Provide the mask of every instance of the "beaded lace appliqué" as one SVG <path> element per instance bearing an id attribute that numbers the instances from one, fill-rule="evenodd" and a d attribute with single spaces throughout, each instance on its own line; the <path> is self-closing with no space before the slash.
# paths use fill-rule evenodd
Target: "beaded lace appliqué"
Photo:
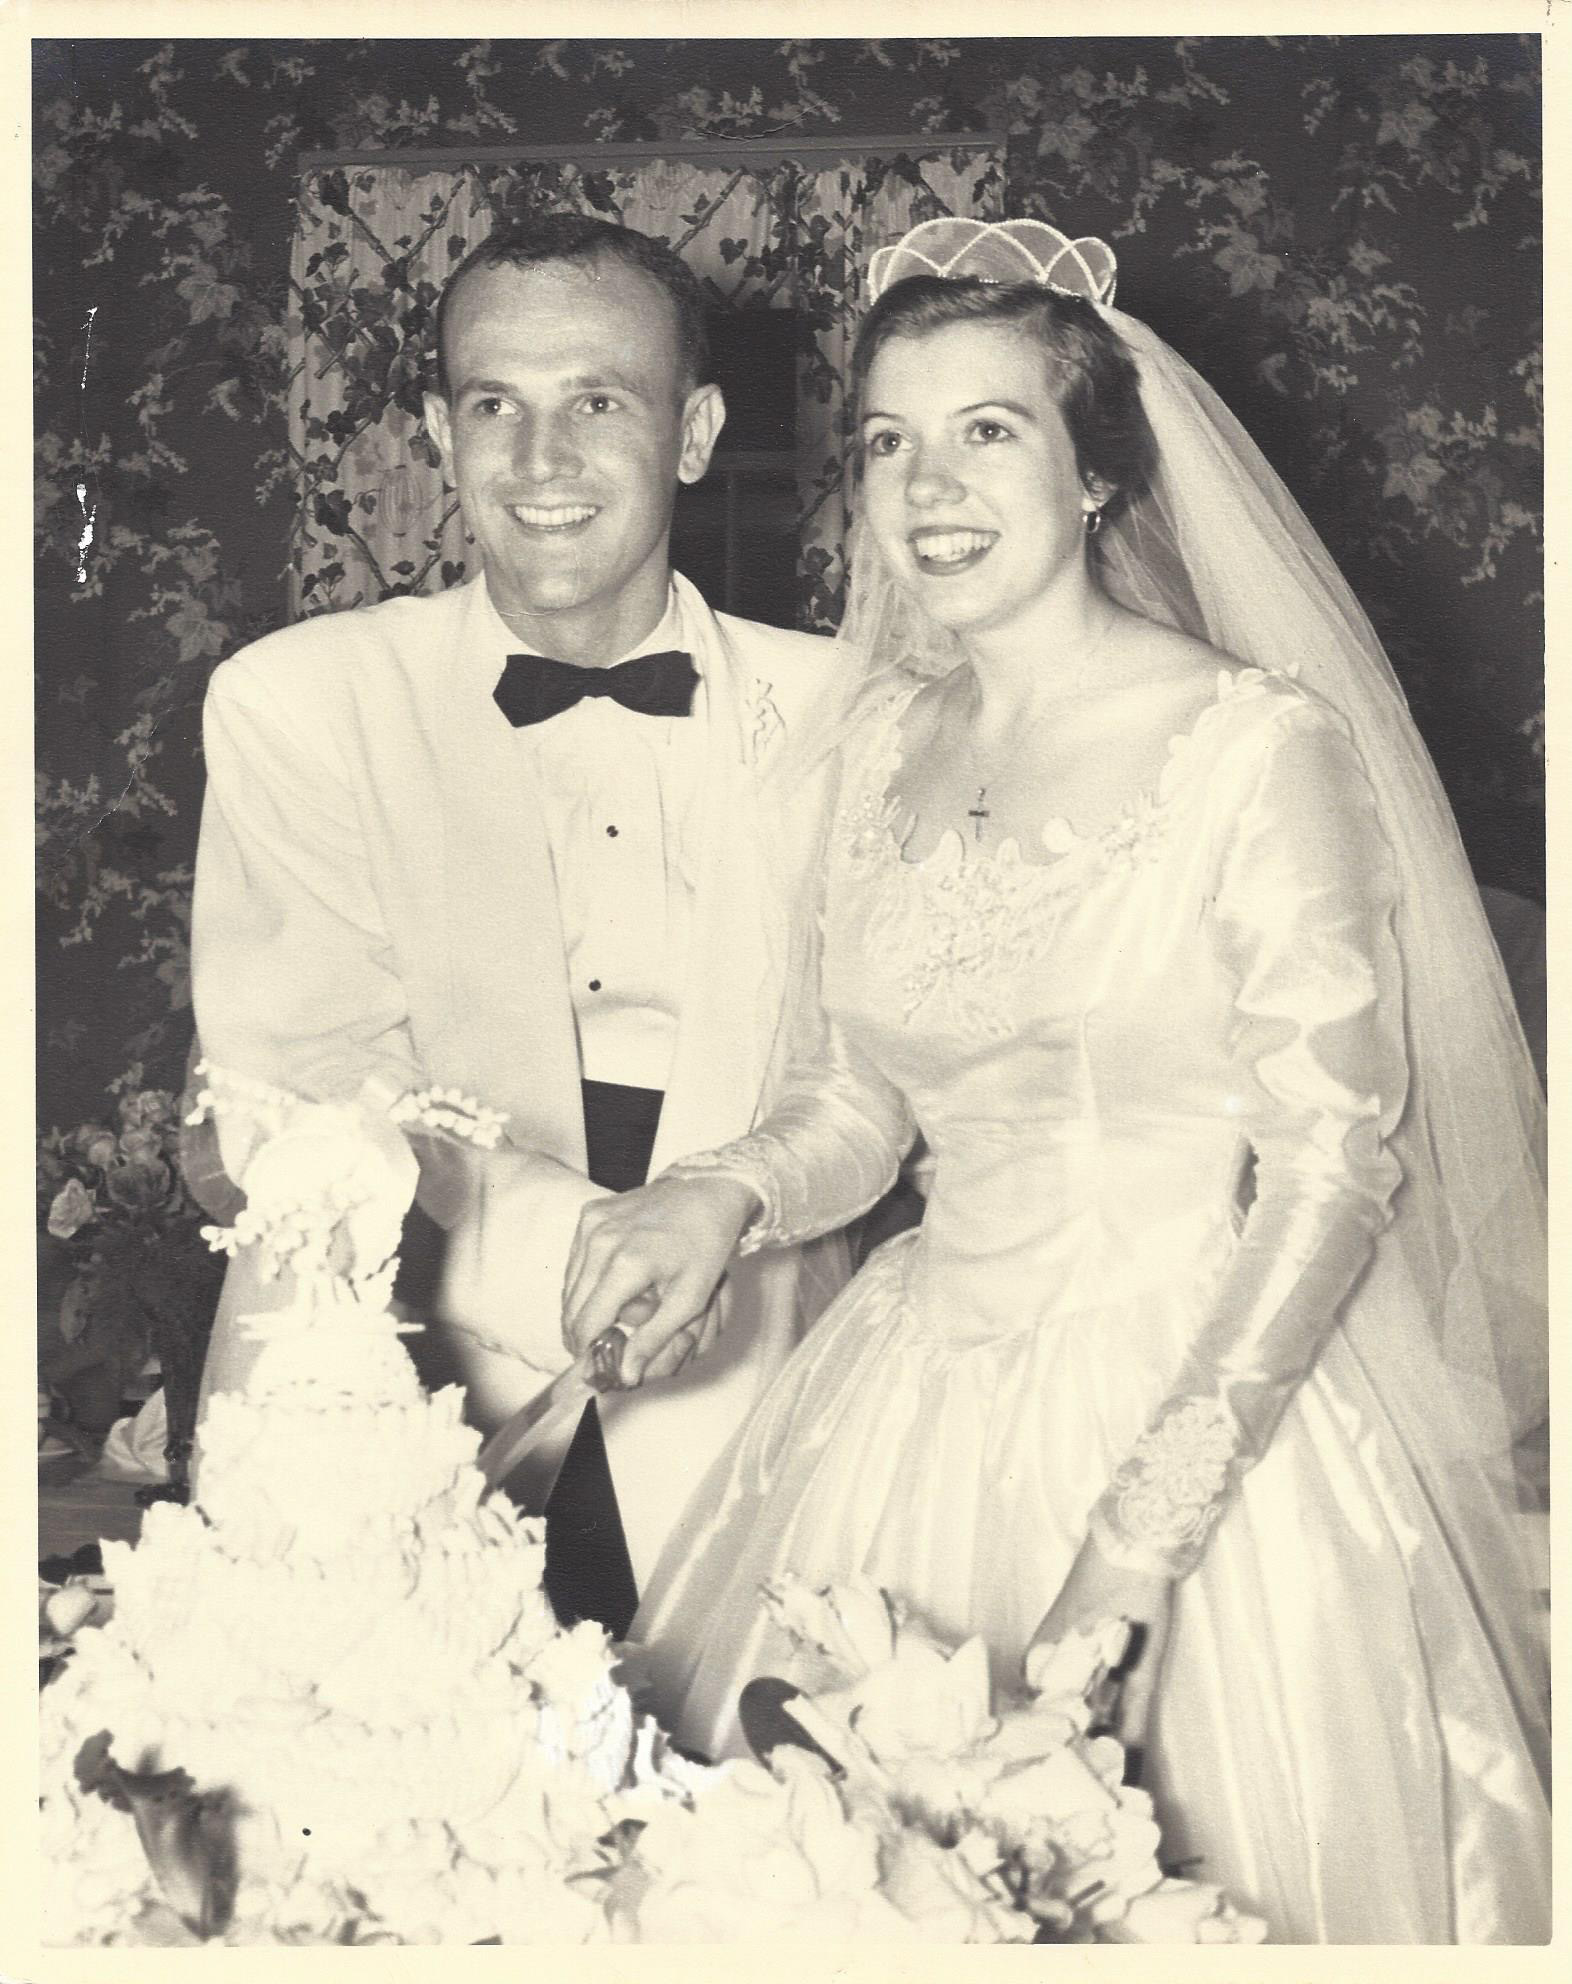
<path id="1" fill-rule="evenodd" d="M 982 1038 L 1007 1038 L 1019 1024 L 1017 992 L 1020 976 L 1044 958 L 1072 890 L 1155 859 L 1164 841 L 1174 778 L 1201 724 L 1171 741 L 1169 758 L 1155 788 L 1140 795 L 1107 830 L 1084 838 L 1062 819 L 1043 828 L 1043 845 L 1058 858 L 1046 863 L 1023 860 L 1017 842 L 1007 841 L 993 851 L 969 853 L 953 830 L 920 864 L 903 860 L 899 829 L 901 806 L 890 790 L 900 761 L 899 719 L 917 689 L 895 691 L 875 716 L 877 744 L 868 751 L 836 824 L 837 853 L 849 866 L 879 882 L 863 912 L 860 941 L 900 966 L 902 1017 L 909 1022 L 931 1002 L 963 1033 Z M 1217 703 L 1260 673 L 1221 674 Z"/>
<path id="2" fill-rule="evenodd" d="M 1121 1538 L 1160 1553 L 1186 1569 L 1197 1559 L 1224 1505 L 1229 1467 L 1237 1451 L 1237 1429 L 1225 1406 L 1213 1399 L 1192 1397 L 1176 1401 L 1141 1437 L 1112 1478 L 1102 1508 Z"/>
<path id="3" fill-rule="evenodd" d="M 1013 850 L 986 860 L 945 859 L 941 857 L 910 871 L 917 877 L 904 904 L 893 892 L 869 921 L 869 939 L 878 944 L 891 937 L 890 955 L 906 960 L 902 980 L 902 1017 L 908 1021 L 934 1000 L 965 1033 L 995 1038 L 1008 1037 L 1020 1022 L 1011 989 L 1021 973 L 1045 954 L 1058 919 L 1048 906 L 1055 892 L 1044 884 L 1048 870 L 1022 862 Z"/>

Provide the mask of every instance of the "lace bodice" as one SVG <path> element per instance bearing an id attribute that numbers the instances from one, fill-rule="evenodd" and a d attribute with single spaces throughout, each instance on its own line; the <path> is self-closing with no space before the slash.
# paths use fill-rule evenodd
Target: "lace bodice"
<path id="1" fill-rule="evenodd" d="M 844 1222 L 882 1195 L 917 1124 L 935 1158 L 928 1211 L 904 1272 L 911 1329 L 940 1355 L 964 1355 L 1025 1329 L 1092 1326 L 1112 1306 L 1170 1305 L 1176 1281 L 1188 1291 L 1184 1341 L 1138 1332 L 1108 1349 L 1152 1403 L 1146 1431 L 1117 1468 L 1089 1521 L 1104 1552 L 1134 1566 L 1181 1572 L 1193 1567 L 1238 1475 L 1258 1458 L 1365 1260 L 1399 1177 L 1385 1145 L 1405 1093 L 1400 991 L 1389 929 L 1394 883 L 1364 772 L 1336 716 L 1289 681 L 1257 670 L 1224 671 L 1197 722 L 1172 744 L 1160 777 L 1104 832 L 1084 837 L 1053 821 L 1029 859 L 1016 842 L 975 850 L 951 830 L 923 862 L 903 859 L 897 800 L 901 715 L 917 685 L 889 696 L 848 753 L 830 844 L 822 921 L 821 1014 L 796 1071 L 759 1131 L 711 1159 L 748 1176 L 766 1206 L 746 1245 L 795 1240 Z"/>
<path id="2" fill-rule="evenodd" d="M 903 684 L 882 707 L 837 821 L 836 850 L 851 870 L 887 877 L 870 908 L 869 947 L 890 946 L 906 965 L 903 1016 L 908 1022 L 936 1002 L 961 1029 L 999 1038 L 1013 1031 L 1018 1019 L 1008 992 L 1017 976 L 1045 957 L 1069 893 L 1158 858 L 1170 816 L 1169 803 L 1198 730 L 1222 700 L 1260 679 L 1260 671 L 1221 672 L 1216 698 L 1194 728 L 1171 738 L 1166 765 L 1153 787 L 1136 795 L 1106 829 L 1083 836 L 1062 816 L 1047 820 L 1039 832 L 1040 851 L 1028 857 L 1015 837 L 991 849 L 968 847 L 959 830 L 947 827 L 933 853 L 918 862 L 906 859 L 895 782 L 900 762 L 901 718 L 915 691 Z"/>

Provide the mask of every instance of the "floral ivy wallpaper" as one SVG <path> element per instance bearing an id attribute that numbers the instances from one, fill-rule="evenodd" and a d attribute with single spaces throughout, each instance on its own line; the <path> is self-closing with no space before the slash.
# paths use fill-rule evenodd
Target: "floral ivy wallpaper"
<path id="1" fill-rule="evenodd" d="M 290 263 L 301 152 L 579 144 L 591 180 L 596 145 L 708 138 L 785 148 L 803 137 L 1006 135 L 1003 207 L 1111 239 L 1121 259 L 1120 303 L 1154 322 L 1233 403 L 1324 532 L 1387 642 L 1453 794 L 1480 878 L 1533 896 L 1543 892 L 1539 49 L 1533 37 L 817 42 L 35 42 L 37 767 L 41 1118 L 52 1126 L 112 1112 L 108 1084 L 176 1088 L 188 1042 L 188 896 L 201 790 L 199 714 L 206 677 L 218 660 L 290 613 L 303 490 L 289 412 L 301 306 Z M 333 493 L 315 489 L 314 519 L 333 518 Z"/>
<path id="2" fill-rule="evenodd" d="M 848 521 L 843 483 L 852 418 L 846 399 L 853 333 L 863 306 L 863 275 L 874 248 L 937 214 L 1003 215 L 1004 144 L 994 140 L 951 145 L 917 138 L 888 152 L 820 160 L 615 156 L 612 160 L 454 161 L 320 167 L 302 174 L 291 266 L 292 348 L 289 441 L 297 501 L 290 606 L 316 612 L 458 582 L 473 561 L 460 510 L 424 433 L 421 402 L 436 301 L 451 269 L 509 218 L 546 209 L 579 211 L 671 240 L 698 278 L 713 314 L 783 312 L 793 339 L 778 355 L 795 409 L 789 436 L 796 498 L 784 523 L 796 545 L 795 620 L 804 627 L 833 634 L 844 610 Z M 728 428 L 709 480 L 724 474 L 726 443 L 748 379 L 728 387 Z M 752 600 L 714 600 L 731 611 L 750 611 Z M 755 330 L 748 370 L 757 369 Z"/>

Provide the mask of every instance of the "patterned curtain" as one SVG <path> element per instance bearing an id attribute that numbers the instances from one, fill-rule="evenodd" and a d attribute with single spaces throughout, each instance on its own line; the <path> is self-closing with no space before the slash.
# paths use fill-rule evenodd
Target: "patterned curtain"
<path id="1" fill-rule="evenodd" d="M 690 262 L 716 306 L 791 308 L 798 323 L 796 458 L 799 625 L 832 630 L 844 601 L 845 374 L 868 255 L 918 221 L 947 212 L 999 217 L 1005 187 L 1003 143 L 942 147 L 926 141 L 911 153 L 849 156 L 831 166 L 779 159 L 748 165 L 652 155 L 629 162 L 396 163 L 319 168 L 302 176 L 292 264 L 290 443 L 300 490 L 292 546 L 292 610 L 297 616 L 448 586 L 464 575 L 469 547 L 455 497 L 444 487 L 420 417 L 438 295 L 449 271 L 500 223 L 542 209 L 588 212 L 666 238 Z"/>

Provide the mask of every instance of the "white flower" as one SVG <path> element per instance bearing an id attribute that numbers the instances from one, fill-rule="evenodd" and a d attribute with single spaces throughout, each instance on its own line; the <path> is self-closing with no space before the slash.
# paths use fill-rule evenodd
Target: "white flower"
<path id="1" fill-rule="evenodd" d="M 846 1689 L 816 1696 L 819 1711 L 854 1733 L 882 1765 L 895 1768 L 912 1759 L 957 1760 L 978 1750 L 998 1728 L 992 1713 L 986 1647 L 975 1638 L 950 1655 L 915 1635 L 899 1634 L 892 1656 Z"/>
<path id="2" fill-rule="evenodd" d="M 895 1644 L 897 1620 L 889 1599 L 869 1578 L 852 1578 L 831 1586 L 813 1587 L 791 1573 L 763 1586 L 763 1600 L 778 1625 L 800 1644 L 828 1657 L 844 1679 L 854 1680 L 891 1657 Z"/>
<path id="3" fill-rule="evenodd" d="M 72 1238 L 79 1229 L 95 1218 L 95 1207 L 92 1197 L 80 1180 L 70 1177 L 54 1196 L 47 1219 L 47 1230 L 52 1237 L 63 1241 Z"/>
<path id="4" fill-rule="evenodd" d="M 622 1932 L 646 1941 L 836 1940 L 901 1936 L 900 1917 L 879 1891 L 879 1843 L 876 1828 L 850 1818 L 822 1760 L 789 1748 L 777 1753 L 774 1774 L 748 1762 L 731 1763 L 714 1773 L 690 1810 L 673 1805 L 653 1813 L 645 1825 L 612 1907 L 622 1915 Z"/>
<path id="5" fill-rule="evenodd" d="M 1131 1901 L 1120 1923 L 1107 1933 L 1107 1940 L 1149 1944 L 1258 1943 L 1264 1940 L 1266 1924 L 1259 1918 L 1239 1913 L 1228 1903 L 1217 1886 L 1166 1878 Z"/>
<path id="6" fill-rule="evenodd" d="M 1027 1651 L 1024 1670 L 1027 1686 L 1042 1706 L 1049 1704 L 1073 1716 L 1084 1708 L 1088 1695 L 1105 1674 L 1121 1659 L 1128 1645 L 1131 1630 L 1128 1622 L 1117 1617 L 1072 1629 L 1056 1642 L 1038 1642 Z"/>
<path id="7" fill-rule="evenodd" d="M 883 1892 L 922 1940 L 958 1944 L 1031 1942 L 1036 1926 L 1033 1918 L 1016 1908 L 1000 1878 L 998 1847 L 982 1833 L 970 1832 L 954 1847 L 944 1847 L 919 1831 L 897 1832 L 882 1849 Z"/>
<path id="8" fill-rule="evenodd" d="M 1143 1792 L 1108 1783 L 1091 1760 L 1078 1749 L 1064 1749 L 996 1780 L 978 1816 L 989 1831 L 1021 1850 L 1030 1864 L 1052 1871 L 1054 1891 L 1070 1901 L 1093 1886 L 1102 1898 L 1096 1914 L 1105 1915 L 1107 1897 L 1127 1898 L 1150 1887 L 1156 1878 L 1160 1833 L 1152 1817 L 1150 1799 Z"/>

